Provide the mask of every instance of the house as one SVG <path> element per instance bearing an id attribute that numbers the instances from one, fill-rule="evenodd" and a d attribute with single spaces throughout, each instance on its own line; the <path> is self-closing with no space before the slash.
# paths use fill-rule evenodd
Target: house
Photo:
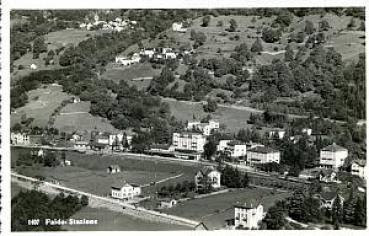
<path id="1" fill-rule="evenodd" d="M 143 56 L 146 56 L 151 59 L 152 58 L 154 57 L 155 53 L 155 49 L 151 48 L 145 48 L 141 49 L 141 50 L 139 54 Z"/>
<path id="2" fill-rule="evenodd" d="M 341 182 L 338 180 L 337 173 L 332 169 L 322 169 L 320 172 L 319 178 L 320 182 L 331 183 L 336 183 Z"/>
<path id="3" fill-rule="evenodd" d="M 261 222 L 263 218 L 264 213 L 263 212 L 263 208 L 262 204 L 249 202 L 250 203 L 240 204 L 236 204 L 234 207 L 235 216 L 234 221 L 235 228 L 237 228 L 258 229 L 259 225 L 259 222 Z"/>
<path id="4" fill-rule="evenodd" d="M 263 146 L 257 146 L 248 150 L 247 151 L 247 162 L 252 166 L 256 164 L 262 164 L 272 162 L 280 163 L 280 152 L 269 147 Z"/>
<path id="5" fill-rule="evenodd" d="M 99 134 L 95 136 L 95 141 L 97 144 L 108 145 L 109 145 L 110 137 L 109 139 L 110 134 Z"/>
<path id="6" fill-rule="evenodd" d="M 204 188 L 206 184 L 207 185 L 210 185 L 213 189 L 217 189 L 220 188 L 221 173 L 218 171 L 214 169 L 215 168 L 211 166 L 207 166 L 198 171 L 195 176 L 195 180 L 196 190 L 200 190 Z"/>
<path id="7" fill-rule="evenodd" d="M 119 166 L 120 165 L 110 165 L 107 169 L 107 173 L 108 173 L 112 174 L 121 172 L 121 170 Z"/>
<path id="8" fill-rule="evenodd" d="M 141 59 L 140 55 L 138 53 L 134 53 L 132 56 L 132 57 L 129 58 L 125 56 L 116 56 L 115 59 L 115 63 L 120 64 L 124 66 L 127 66 L 139 63 Z"/>
<path id="9" fill-rule="evenodd" d="M 119 150 L 123 150 L 124 135 L 123 133 L 120 133 L 116 134 L 109 134 L 109 140 L 108 142 L 109 146 L 113 146 L 115 150 L 116 149 Z"/>
<path id="10" fill-rule="evenodd" d="M 336 192 L 332 191 L 323 191 L 322 193 L 318 194 L 317 194 L 313 197 L 316 198 L 320 200 L 320 206 L 321 208 L 332 209 L 333 204 L 337 197 L 338 196 L 340 197 L 340 201 L 343 206 L 344 199 L 341 195 Z"/>
<path id="11" fill-rule="evenodd" d="M 312 133 L 312 129 L 308 128 L 304 128 L 300 131 L 304 134 L 307 134 L 309 137 Z"/>
<path id="12" fill-rule="evenodd" d="M 342 167 L 345 161 L 348 156 L 348 150 L 334 143 L 320 150 L 320 166 L 326 168 L 333 168 L 338 169 L 336 168 Z"/>
<path id="13" fill-rule="evenodd" d="M 220 140 L 218 147 L 217 145 L 217 150 L 223 152 L 227 154 L 231 157 L 233 158 L 237 158 L 241 157 L 246 156 L 246 152 L 247 148 L 246 144 L 244 144 L 238 141 L 234 140 Z"/>
<path id="14" fill-rule="evenodd" d="M 219 122 L 213 120 L 209 120 L 209 122 L 203 123 L 198 121 L 194 121 L 188 122 L 187 127 L 188 130 L 198 130 L 202 131 L 204 135 L 209 136 L 213 130 L 218 130 L 220 125 Z"/>
<path id="15" fill-rule="evenodd" d="M 65 160 L 64 163 L 65 166 L 71 166 L 72 162 L 69 160 Z"/>
<path id="16" fill-rule="evenodd" d="M 301 171 L 298 177 L 302 179 L 310 180 L 315 179 L 321 178 L 320 177 L 320 176 L 322 169 L 318 168 L 314 168 L 310 169 L 305 169 Z"/>
<path id="17" fill-rule="evenodd" d="M 166 60 L 167 59 L 176 59 L 177 57 L 175 53 L 173 52 L 168 52 L 164 54 Z"/>
<path id="18" fill-rule="evenodd" d="M 365 178 L 365 172 L 366 160 L 361 160 L 357 159 L 359 160 L 354 160 L 351 165 L 351 174 L 354 175 L 359 176 L 361 178 Z"/>
<path id="19" fill-rule="evenodd" d="M 184 29 L 183 24 L 181 21 L 180 23 L 174 22 L 172 25 L 172 30 L 175 32 L 185 33 L 187 30 L 187 28 L 185 28 Z"/>
<path id="20" fill-rule="evenodd" d="M 44 153 L 43 149 L 39 149 L 37 153 L 37 156 L 40 157 L 44 157 Z"/>
<path id="21" fill-rule="evenodd" d="M 78 97 L 73 97 L 73 103 L 77 103 L 81 102 L 80 98 Z"/>
<path id="22" fill-rule="evenodd" d="M 285 135 L 286 131 L 281 129 L 275 129 L 271 131 L 269 131 L 269 138 L 273 138 L 277 136 L 279 140 L 280 139 L 283 139 Z"/>
<path id="23" fill-rule="evenodd" d="M 135 184 L 124 183 L 122 184 L 117 184 L 112 186 L 111 189 L 111 196 L 114 198 L 125 200 L 129 200 L 134 198 L 135 197 L 140 195 L 141 193 L 141 187 Z"/>
<path id="24" fill-rule="evenodd" d="M 202 134 L 191 132 L 185 132 L 181 133 L 173 133 L 172 140 L 172 146 L 173 144 L 175 150 L 177 151 L 179 150 L 194 151 L 202 153 L 204 150 L 204 146 L 206 142 L 206 138 Z"/>
<path id="25" fill-rule="evenodd" d="M 160 202 L 160 208 L 163 209 L 167 208 L 171 208 L 177 204 L 177 201 L 174 199 L 166 199 L 168 200 L 164 200 Z"/>
<path id="26" fill-rule="evenodd" d="M 76 151 L 84 152 L 89 149 L 89 143 L 88 141 L 80 140 L 79 141 L 75 141 L 74 145 L 74 149 L 78 150 Z"/>
<path id="27" fill-rule="evenodd" d="M 26 133 L 15 133 L 11 132 L 11 144 L 14 145 L 29 145 L 30 143 L 30 138 L 28 134 Z"/>
<path id="28" fill-rule="evenodd" d="M 35 64 L 31 64 L 30 67 L 31 70 L 35 70 L 39 67 Z"/>

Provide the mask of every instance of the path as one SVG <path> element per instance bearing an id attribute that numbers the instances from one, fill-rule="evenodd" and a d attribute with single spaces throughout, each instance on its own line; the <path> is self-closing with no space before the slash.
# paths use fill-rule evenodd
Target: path
<path id="1" fill-rule="evenodd" d="M 59 114 L 62 115 L 66 115 L 81 114 L 91 114 L 88 112 L 63 112 Z"/>
<path id="2" fill-rule="evenodd" d="M 184 173 L 182 173 L 178 175 L 165 178 L 158 181 L 155 181 L 155 185 L 156 184 L 162 183 L 168 181 L 172 179 L 178 178 L 184 175 L 182 174 Z M 152 185 L 149 183 L 147 184 L 145 184 L 140 186 L 141 188 L 146 187 L 148 187 Z"/>

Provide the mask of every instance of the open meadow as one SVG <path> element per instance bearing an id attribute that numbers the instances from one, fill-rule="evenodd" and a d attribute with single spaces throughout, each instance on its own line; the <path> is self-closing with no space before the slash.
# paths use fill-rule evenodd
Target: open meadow
<path id="1" fill-rule="evenodd" d="M 58 116 L 56 116 L 54 127 L 63 132 L 71 133 L 75 131 L 85 131 L 90 132 L 95 129 L 100 131 L 113 132 L 119 131 L 113 127 L 107 119 L 102 117 L 94 116 L 89 113 L 90 109 L 90 102 L 83 101 L 78 103 L 71 103 L 67 105 L 63 108 Z"/>
<path id="2" fill-rule="evenodd" d="M 16 109 L 14 113 L 11 114 L 11 126 L 17 123 L 20 123 L 22 115 L 25 114 L 27 118 L 34 118 L 32 125 L 42 127 L 46 127 L 50 116 L 54 111 L 64 100 L 71 99 L 72 96 L 62 91 L 62 87 L 57 85 L 46 85 L 37 89 L 29 91 L 27 94 L 28 96 L 28 103 L 24 106 Z"/>

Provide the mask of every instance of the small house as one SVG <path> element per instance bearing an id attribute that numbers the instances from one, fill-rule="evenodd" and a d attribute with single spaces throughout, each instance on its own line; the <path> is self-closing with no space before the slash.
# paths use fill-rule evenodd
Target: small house
<path id="1" fill-rule="evenodd" d="M 121 172 L 120 166 L 118 165 L 112 165 L 107 168 L 107 173 L 108 173 L 112 174 Z"/>
<path id="2" fill-rule="evenodd" d="M 169 200 L 164 200 L 160 202 L 160 208 L 163 209 L 167 208 L 171 208 L 177 204 L 177 201 L 174 199 L 167 199 Z"/>
<path id="3" fill-rule="evenodd" d="M 264 214 L 263 211 L 263 207 L 261 204 L 257 203 L 253 203 L 249 202 L 250 203 L 240 204 L 236 204 L 234 207 L 235 217 L 234 222 L 235 228 L 239 228 L 254 229 L 258 229 L 259 222 L 261 222 L 263 218 Z"/>
<path id="4" fill-rule="evenodd" d="M 215 170 L 215 168 L 211 166 L 207 166 L 198 171 L 195 176 L 195 182 L 196 188 L 197 190 L 202 189 L 207 185 L 209 184 L 213 189 L 217 189 L 221 187 L 220 181 L 221 179 L 221 174 L 219 171 Z"/>

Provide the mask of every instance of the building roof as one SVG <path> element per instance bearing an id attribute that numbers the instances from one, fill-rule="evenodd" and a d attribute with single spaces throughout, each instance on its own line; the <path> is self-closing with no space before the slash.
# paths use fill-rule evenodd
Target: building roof
<path id="1" fill-rule="evenodd" d="M 320 193 L 320 197 L 325 200 L 330 200 L 334 199 L 337 195 L 337 192 L 331 191 L 326 191 L 328 192 L 324 192 Z"/>
<path id="2" fill-rule="evenodd" d="M 273 149 L 269 147 L 263 146 L 257 146 L 255 147 L 250 149 L 249 151 L 251 152 L 262 153 L 266 154 L 267 153 L 274 153 L 279 151 L 274 149 Z"/>
<path id="3" fill-rule="evenodd" d="M 120 189 L 124 187 L 140 187 L 140 185 L 133 183 L 131 183 L 131 184 L 124 181 L 125 182 L 118 183 L 114 183 L 111 187 L 115 189 Z"/>
<path id="4" fill-rule="evenodd" d="M 256 200 L 252 200 L 247 202 L 246 202 L 243 204 L 237 203 L 233 206 L 236 208 L 248 209 L 252 209 L 256 208 L 260 205 L 261 205 L 260 201 Z"/>
<path id="5" fill-rule="evenodd" d="M 213 171 L 218 171 L 212 166 L 205 166 L 207 167 L 204 167 L 200 170 L 199 170 L 198 174 L 199 172 L 204 176 L 206 176 Z"/>
<path id="6" fill-rule="evenodd" d="M 328 151 L 332 152 L 343 151 L 347 151 L 347 149 L 343 147 L 336 144 L 336 143 L 332 143 L 334 144 L 327 146 L 322 149 L 322 151 Z"/>
<path id="7" fill-rule="evenodd" d="M 360 166 L 365 167 L 366 165 L 366 160 L 361 159 L 357 159 L 352 162 L 355 163 L 359 165 Z"/>

